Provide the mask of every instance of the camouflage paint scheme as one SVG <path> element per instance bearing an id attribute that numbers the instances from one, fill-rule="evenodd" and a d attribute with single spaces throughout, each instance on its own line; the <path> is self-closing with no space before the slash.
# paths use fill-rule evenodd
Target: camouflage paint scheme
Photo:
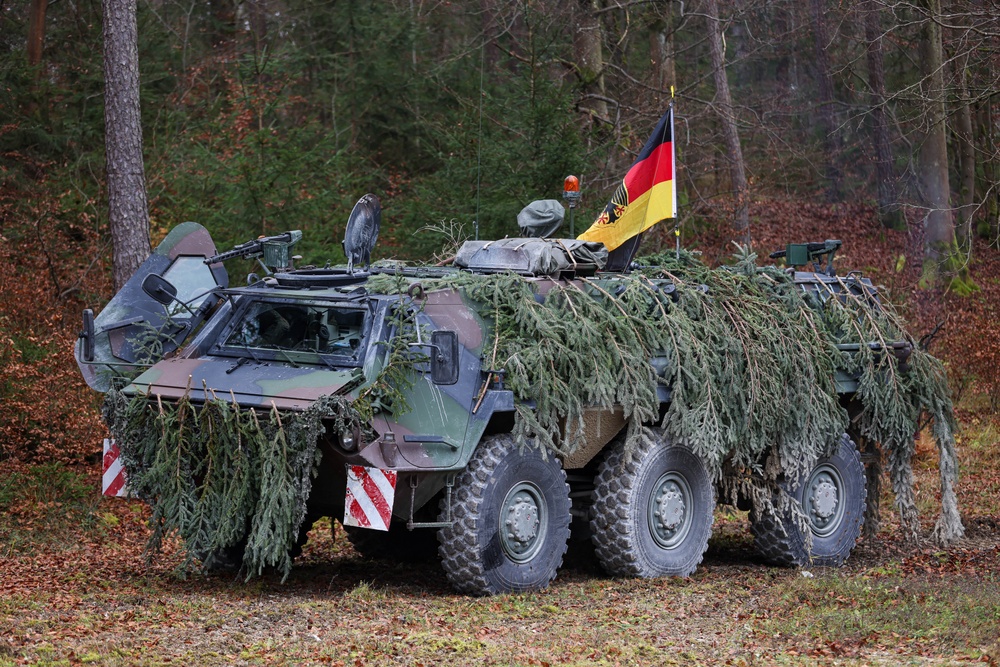
<path id="1" fill-rule="evenodd" d="M 385 362 L 386 346 L 377 344 L 388 340 L 394 333 L 387 318 L 391 307 L 421 306 L 408 297 L 374 295 L 358 297 L 355 287 L 314 290 L 280 290 L 266 287 L 225 290 L 220 293 L 230 297 L 187 347 L 173 357 L 161 361 L 136 378 L 126 391 L 146 393 L 166 399 L 176 399 L 187 393 L 196 401 L 212 398 L 229 398 L 245 408 L 301 411 L 321 396 L 335 394 L 355 396 L 374 380 Z M 477 411 L 475 405 L 484 383 L 480 359 L 486 324 L 454 289 L 427 293 L 416 319 L 423 333 L 443 329 L 456 331 L 460 342 L 459 380 L 453 385 L 434 385 L 427 363 L 413 373 L 414 385 L 405 393 L 410 410 L 393 418 L 385 413 L 377 413 L 370 425 L 378 438 L 362 445 L 356 453 L 342 450 L 337 434 L 330 434 L 321 445 L 324 454 L 321 475 L 313 485 L 312 509 L 318 513 L 335 513 L 342 510 L 346 463 L 396 470 L 407 489 L 411 479 L 418 478 L 418 505 L 430 499 L 443 487 L 446 473 L 462 470 L 492 420 L 512 422 L 514 403 L 510 390 L 487 389 Z M 364 356 L 355 367 L 331 368 L 319 360 L 296 359 L 297 368 L 281 357 L 237 362 L 247 358 L 219 349 L 218 341 L 238 312 L 249 307 L 240 301 L 277 299 L 282 303 L 297 302 L 309 305 L 364 307 L 370 315 Z M 397 494 L 396 513 L 400 518 L 409 518 L 409 493 Z"/>
<path id="2" fill-rule="evenodd" d="M 454 331 L 459 342 L 458 379 L 454 384 L 435 384 L 428 362 L 412 368 L 413 386 L 405 393 L 410 410 L 396 416 L 377 412 L 369 426 L 377 437 L 354 448 L 342 447 L 341 434 L 328 432 L 320 445 L 324 457 L 310 499 L 310 512 L 317 515 L 343 515 L 347 463 L 398 471 L 399 479 L 393 512 L 398 520 L 431 517 L 438 507 L 432 502 L 453 476 L 465 467 L 484 435 L 511 430 L 515 406 L 513 394 L 489 374 L 489 351 L 483 347 L 492 341 L 491 324 L 454 288 L 425 292 L 420 279 L 437 278 L 459 271 L 439 268 L 401 270 L 411 289 L 400 295 L 369 294 L 364 288 L 368 273 L 349 274 L 340 268 L 290 271 L 242 288 L 227 288 L 227 275 L 219 263 L 202 272 L 200 290 L 210 295 L 180 327 L 169 325 L 181 319 L 176 312 L 168 319 L 167 309 L 142 291 L 141 282 L 148 273 L 168 274 L 178 259 L 211 257 L 216 250 L 206 230 L 193 222 L 176 227 L 97 318 L 95 362 L 84 362 L 79 343 L 75 354 L 88 385 L 107 392 L 112 372 L 135 369 L 139 355 L 130 339 L 143 327 L 165 328 L 163 359 L 137 376 L 125 390 L 173 401 L 187 394 L 196 402 L 214 398 L 229 399 L 247 409 L 301 411 L 323 395 L 356 396 L 377 377 L 386 362 L 386 344 L 395 334 L 391 316 L 393 308 L 413 308 L 421 337 L 436 331 Z M 278 306 L 365 314 L 363 329 L 358 331 L 358 343 L 351 358 L 306 351 L 253 348 L 229 344 L 244 314 L 258 302 Z M 607 411 L 613 428 L 601 430 L 584 457 L 566 464 L 580 469 L 598 454 L 621 426 L 620 416 Z M 551 277 L 533 277 L 540 300 L 558 283 Z M 838 375 L 838 389 L 844 393 L 856 390 L 855 379 Z M 590 280 L 610 291 L 614 290 L 615 276 L 606 274 Z M 825 278 L 815 273 L 795 275 L 805 288 Z M 661 402 L 669 401 L 669 389 L 662 385 L 657 389 Z M 207 315 L 203 326 L 184 348 L 179 348 Z M 660 368 L 667 362 L 654 359 L 654 367 Z M 665 288 L 669 280 L 652 281 Z"/>
<path id="3" fill-rule="evenodd" d="M 222 263 L 204 267 L 203 259 L 216 254 L 215 245 L 206 229 L 195 222 L 185 222 L 174 228 L 164 239 L 131 278 L 104 308 L 94 321 L 95 341 L 94 359 L 90 361 L 84 360 L 82 339 L 75 345 L 75 356 L 84 379 L 91 388 L 103 392 L 110 390 L 112 378 L 131 372 L 144 364 L 137 363 L 144 354 L 135 344 L 136 337 L 146 331 L 168 329 L 160 339 L 163 343 L 163 353 L 168 354 L 177 348 L 185 336 L 195 328 L 217 299 L 211 296 L 203 302 L 203 308 L 195 311 L 200 317 L 184 312 L 172 318 L 176 326 L 170 326 L 165 308 L 143 292 L 141 285 L 146 275 L 167 273 L 171 267 L 188 268 L 188 276 L 196 274 L 197 286 L 185 293 L 179 292 L 178 297 L 182 299 L 195 297 L 199 293 L 218 287 L 225 288 L 228 284 L 228 276 Z M 190 271 L 191 266 L 200 263 L 202 270 Z"/>

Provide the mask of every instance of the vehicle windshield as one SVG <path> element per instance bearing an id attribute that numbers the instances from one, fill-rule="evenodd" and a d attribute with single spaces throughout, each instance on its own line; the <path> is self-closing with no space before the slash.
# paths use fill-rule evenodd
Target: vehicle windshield
<path id="1" fill-rule="evenodd" d="M 299 363 L 328 363 L 325 355 L 335 355 L 339 363 L 351 363 L 359 361 L 363 347 L 366 310 L 332 305 L 258 301 L 249 305 L 227 329 L 221 351 L 228 353 L 251 353 L 270 359 L 285 359 Z"/>

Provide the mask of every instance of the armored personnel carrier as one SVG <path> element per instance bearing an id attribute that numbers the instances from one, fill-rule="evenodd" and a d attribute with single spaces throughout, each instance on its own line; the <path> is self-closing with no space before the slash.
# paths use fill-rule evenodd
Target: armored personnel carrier
<path id="1" fill-rule="evenodd" d="M 298 231 L 252 241 L 220 254 L 205 228 L 192 222 L 177 226 L 96 318 L 87 310 L 75 356 L 90 387 L 117 397 L 109 417 L 133 492 L 153 505 L 157 531 L 180 530 L 193 554 L 209 563 L 241 562 L 250 569 L 288 563 L 273 554 L 293 554 L 315 517 L 331 516 L 363 554 L 408 559 L 436 550 L 448 578 L 457 590 L 477 595 L 541 589 L 557 577 L 573 527 L 591 540 L 599 563 L 614 576 L 689 576 L 700 563 L 710 537 L 717 497 L 754 506 L 753 529 L 763 552 L 777 563 L 840 565 L 859 538 L 866 506 L 866 476 L 851 426 L 861 374 L 848 360 L 861 351 L 889 360 L 902 373 L 913 344 L 907 340 L 853 340 L 843 331 L 799 348 L 801 373 L 780 383 L 789 388 L 805 374 L 816 374 L 805 386 L 824 391 L 829 421 L 794 425 L 796 414 L 761 429 L 776 445 L 745 451 L 711 445 L 726 438 L 727 424 L 680 426 L 707 403 L 685 369 L 715 365 L 756 382 L 755 359 L 724 341 L 694 340 L 686 347 L 669 344 L 673 314 L 695 324 L 713 302 L 713 288 L 633 264 L 605 273 L 606 251 L 598 244 L 541 237 L 467 242 L 449 267 L 367 266 L 381 217 L 373 196 L 351 216 L 347 267 L 293 267 Z M 849 293 L 877 307 L 875 288 L 860 275 L 836 276 L 832 260 L 840 241 L 788 246 L 789 268 L 767 274 L 816 309 Z M 231 286 L 224 261 L 259 257 L 264 277 L 252 273 L 244 286 Z M 733 429 L 763 418 L 753 388 L 738 412 L 725 413 Z M 222 423 L 266 431 L 258 458 L 247 458 L 252 436 L 218 431 Z M 565 365 L 542 349 L 586 334 Z M 231 501 L 243 465 L 258 466 L 242 501 Z M 642 319 L 651 324 L 630 342 L 615 328 Z M 612 314 L 594 333 L 589 312 Z M 526 295 L 515 308 L 503 300 L 514 288 Z M 727 479 L 759 480 L 761 484 L 723 488 Z M 786 433 L 814 433 L 811 449 Z M 747 350 L 756 344 L 757 332 L 740 333 Z M 311 415 L 315 429 L 299 428 L 301 415 Z M 269 490 L 277 480 L 287 484 L 285 496 Z M 277 511 L 275 498 L 289 500 L 293 508 Z M 134 407 L 130 422 L 121 416 L 126 403 Z M 772 298 L 776 310 L 795 308 Z"/>

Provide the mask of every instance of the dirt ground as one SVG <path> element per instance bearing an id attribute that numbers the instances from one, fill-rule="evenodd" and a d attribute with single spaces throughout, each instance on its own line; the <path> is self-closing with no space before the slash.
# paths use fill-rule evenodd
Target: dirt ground
<path id="1" fill-rule="evenodd" d="M 157 665 L 180 664 L 219 665 L 324 664 L 341 665 L 500 665 L 839 664 L 864 665 L 996 663 L 1000 622 L 1000 523 L 990 516 L 966 516 L 967 538 L 949 549 L 898 541 L 892 516 L 888 516 L 877 540 L 860 542 L 844 569 L 797 570 L 768 567 L 755 557 L 745 515 L 718 510 L 715 533 L 702 566 L 691 579 L 627 580 L 605 577 L 584 549 L 574 549 L 556 582 L 545 592 L 475 599 L 453 593 L 436 562 L 420 565 L 373 562 L 360 558 L 341 533 L 333 540 L 328 519 L 315 526 L 302 556 L 285 584 L 274 575 L 246 582 L 231 575 L 193 575 L 183 580 L 172 570 L 179 560 L 175 543 L 152 567 L 143 561 L 147 511 L 139 502 L 103 498 L 92 507 L 93 517 L 46 539 L 6 545 L 0 556 L 0 665 Z M 44 516 L 26 514 L 29 529 L 45 532 Z M 931 468 L 919 472 L 931 484 Z M 97 486 L 96 470 L 86 480 Z"/>

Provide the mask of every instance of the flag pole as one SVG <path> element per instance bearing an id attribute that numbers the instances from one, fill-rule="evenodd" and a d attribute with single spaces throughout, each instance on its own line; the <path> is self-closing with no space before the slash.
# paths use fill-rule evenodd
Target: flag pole
<path id="1" fill-rule="evenodd" d="M 671 139 L 673 143 L 671 172 L 672 176 L 672 199 L 675 212 L 675 224 L 674 228 L 675 242 L 675 255 L 678 262 L 680 261 L 680 237 L 678 204 L 676 192 L 676 184 L 678 176 L 676 170 L 676 144 L 677 138 L 675 133 L 673 107 L 674 109 L 674 93 L 675 89 L 672 84 L 670 87 L 670 100 L 669 107 L 671 110 Z"/>

